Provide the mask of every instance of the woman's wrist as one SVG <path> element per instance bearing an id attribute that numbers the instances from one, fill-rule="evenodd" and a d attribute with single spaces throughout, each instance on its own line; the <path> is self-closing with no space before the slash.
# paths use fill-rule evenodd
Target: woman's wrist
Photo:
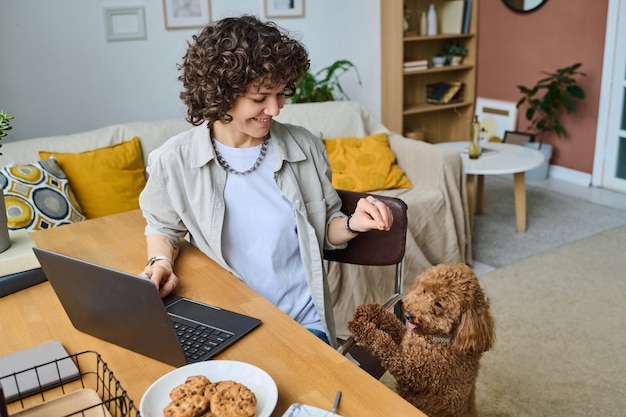
<path id="1" fill-rule="evenodd" d="M 170 264 L 173 269 L 174 265 L 174 261 L 170 258 L 166 256 L 162 255 L 155 255 L 157 256 L 152 256 L 148 261 L 147 266 L 151 266 L 155 264 L 156 262 L 160 261 L 164 261 Z"/>
<path id="2" fill-rule="evenodd" d="M 350 224 L 350 220 L 351 220 L 353 215 L 351 214 L 346 217 L 345 222 L 344 224 L 347 231 L 353 234 L 357 235 L 362 233 L 364 232 L 357 231 L 351 228 Z"/>

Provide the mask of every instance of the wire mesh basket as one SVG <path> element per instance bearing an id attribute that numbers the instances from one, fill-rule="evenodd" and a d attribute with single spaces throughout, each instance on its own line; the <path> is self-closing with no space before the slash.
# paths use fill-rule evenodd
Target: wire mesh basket
<path id="1" fill-rule="evenodd" d="M 96 351 L 85 351 L 0 377 L 3 381 L 14 382 L 17 392 L 7 405 L 4 396 L 0 395 L 0 417 L 10 416 L 15 417 L 47 416 L 54 417 L 110 417 L 140 417 L 139 412 L 134 403 L 108 366 Z M 34 389 L 27 392 L 20 392 L 18 381 L 27 376 L 31 378 L 35 378 L 38 389 Z M 69 364 L 70 359 L 79 371 L 70 378 L 61 371 Z M 51 368 L 56 374 L 51 379 L 49 375 Z M 44 379 L 43 374 L 48 374 Z"/>

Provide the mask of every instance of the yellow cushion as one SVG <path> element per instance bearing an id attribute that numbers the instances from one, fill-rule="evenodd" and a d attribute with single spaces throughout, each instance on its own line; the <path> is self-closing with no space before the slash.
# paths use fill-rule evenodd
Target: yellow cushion
<path id="1" fill-rule="evenodd" d="M 116 145 L 80 153 L 62 153 L 43 151 L 39 151 L 40 158 L 44 159 L 52 156 L 56 158 L 67 177 L 78 202 L 87 218 L 99 217 L 139 208 L 138 198 L 146 183 L 145 170 L 139 138 L 135 137 L 133 139 Z"/>
<path id="2" fill-rule="evenodd" d="M 323 139 L 332 170 L 332 183 L 335 188 L 361 192 L 400 188 L 410 188 L 412 184 L 397 164 L 395 155 L 390 148 L 388 138 L 384 132 L 359 138 L 353 137 Z"/>

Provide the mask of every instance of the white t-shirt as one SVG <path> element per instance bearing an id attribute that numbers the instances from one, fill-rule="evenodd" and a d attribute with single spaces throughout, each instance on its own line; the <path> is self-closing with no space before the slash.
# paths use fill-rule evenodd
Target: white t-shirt
<path id="1" fill-rule="evenodd" d="M 226 261 L 242 278 L 251 287 L 305 327 L 325 331 L 322 323 L 313 303 L 306 279 L 300 252 L 295 220 L 292 206 L 279 189 L 274 180 L 274 148 L 270 139 L 266 156 L 257 170 L 244 176 L 228 173 L 224 195 L 226 208 L 222 238 L 222 250 Z M 261 146 L 245 148 L 232 148 L 215 141 L 218 151 L 233 169 L 242 172 L 252 167 L 258 158 Z"/>

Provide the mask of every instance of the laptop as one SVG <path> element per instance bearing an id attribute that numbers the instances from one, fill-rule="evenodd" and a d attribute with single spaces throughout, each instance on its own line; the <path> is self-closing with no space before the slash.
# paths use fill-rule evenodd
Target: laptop
<path id="1" fill-rule="evenodd" d="M 175 295 L 161 299 L 153 282 L 139 276 L 119 271 L 40 248 L 34 247 L 34 251 L 46 276 L 74 327 L 83 332 L 144 355 L 175 366 L 208 360 L 225 350 L 261 324 L 261 320 Z"/>

